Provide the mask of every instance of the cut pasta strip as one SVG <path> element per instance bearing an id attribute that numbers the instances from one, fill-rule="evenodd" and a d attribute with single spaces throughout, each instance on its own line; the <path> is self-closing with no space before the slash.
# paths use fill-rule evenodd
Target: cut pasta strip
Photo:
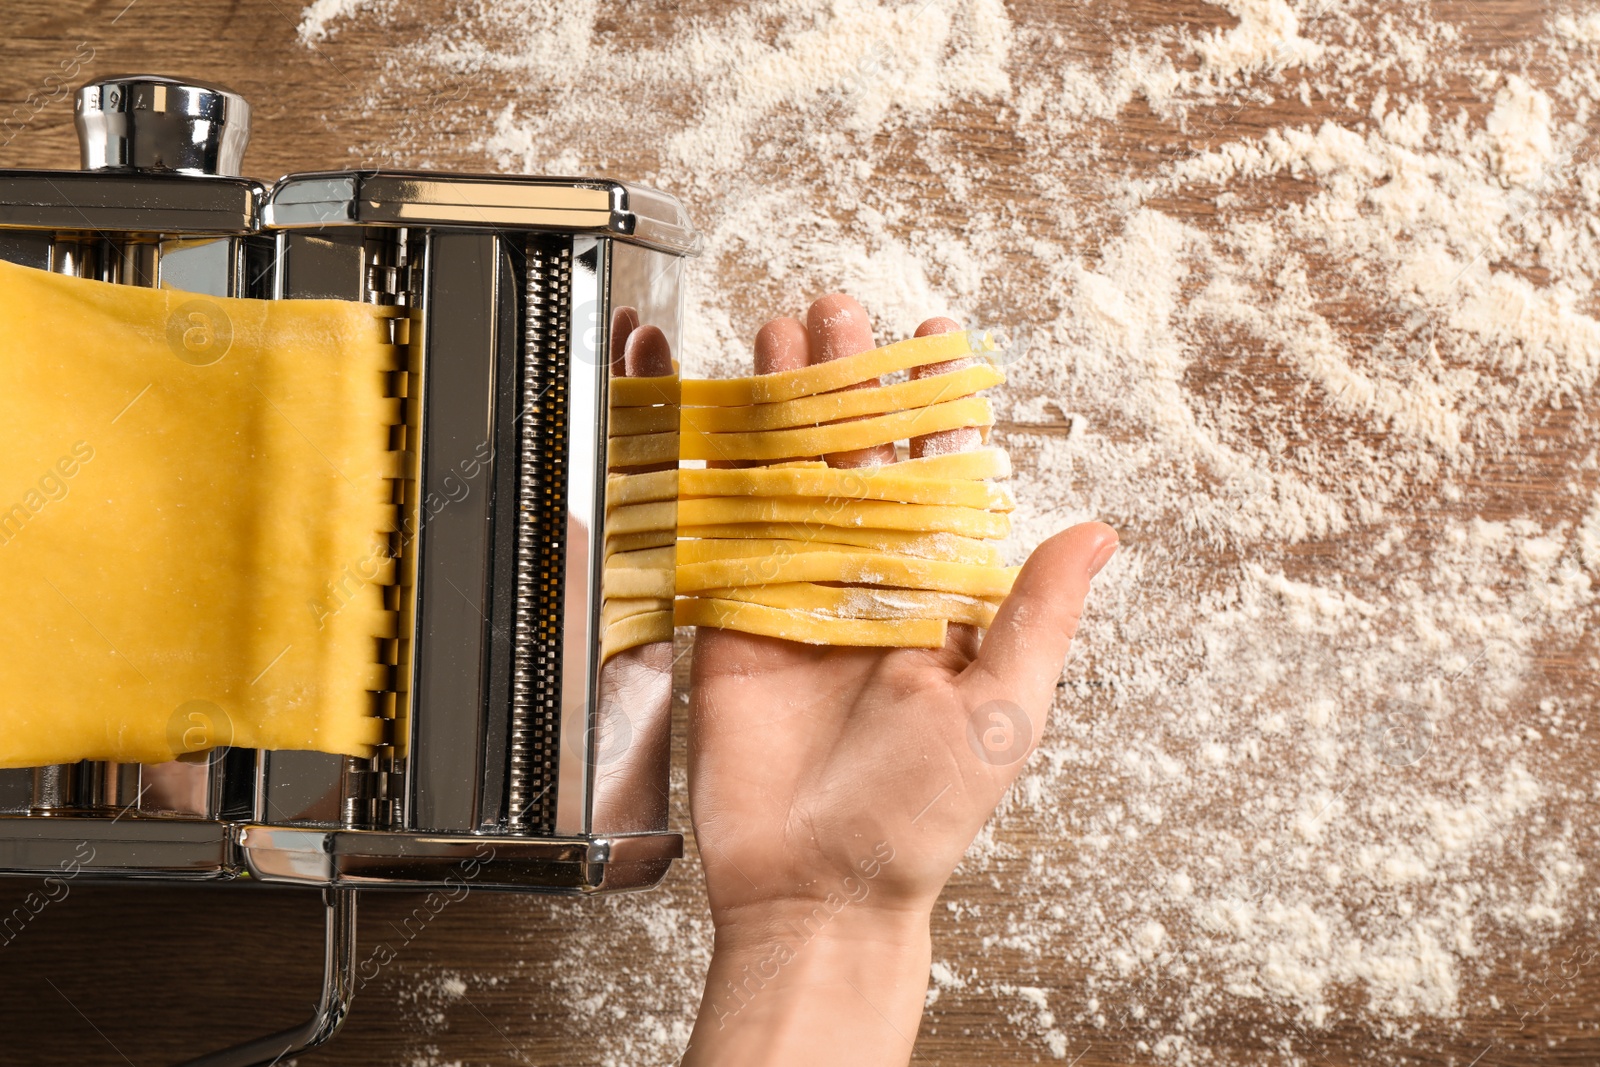
<path id="1" fill-rule="evenodd" d="M 606 562 L 608 568 L 616 568 L 646 570 L 664 569 L 669 570 L 675 565 L 676 559 L 675 549 L 671 547 L 656 547 L 647 549 L 617 553 L 609 557 Z"/>
<path id="2" fill-rule="evenodd" d="M 892 470 L 900 477 L 978 480 L 1011 478 L 1012 470 L 1008 453 L 1000 448 L 988 447 L 970 451 L 949 453 L 899 461 L 892 465 Z"/>
<path id="3" fill-rule="evenodd" d="M 725 558 L 679 565 L 677 569 L 677 592 L 688 595 L 712 589 L 787 582 L 842 582 L 947 592 L 980 598 L 1007 595 L 1019 569 L 980 566 L 847 551 L 815 551 L 773 558 Z M 660 595 L 642 593 L 626 595 Z"/>
<path id="4" fill-rule="evenodd" d="M 684 598 L 675 603 L 675 620 L 678 625 L 728 629 L 811 644 L 830 645 L 942 648 L 945 642 L 946 624 L 943 619 L 870 620 L 837 618 L 729 600 Z"/>
<path id="5" fill-rule="evenodd" d="M 984 482 L 900 476 L 895 465 L 861 469 L 840 468 L 775 470 L 763 468 L 731 469 L 699 469 L 682 471 L 681 492 L 684 497 L 746 497 L 771 496 L 869 500 L 965 507 L 1005 512 L 1015 509 L 1010 493 L 1001 487 Z"/>
<path id="6" fill-rule="evenodd" d="M 607 503 L 608 509 L 623 505 L 677 499 L 679 471 L 672 469 L 646 473 L 610 474 L 607 480 Z"/>
<path id="7" fill-rule="evenodd" d="M 865 547 L 889 554 L 978 565 L 999 566 L 1003 563 L 998 548 L 984 540 L 945 533 L 920 533 L 896 530 L 859 529 L 786 523 L 738 523 L 734 524 L 689 525 L 680 527 L 679 534 L 682 538 L 755 539 L 802 541 L 818 545 L 834 544 Z"/>
<path id="8" fill-rule="evenodd" d="M 628 505 L 616 508 L 611 512 L 607 528 L 611 533 L 624 534 L 673 529 L 679 504 L 675 501 L 661 501 Z"/>
<path id="9" fill-rule="evenodd" d="M 832 392 L 894 372 L 973 356 L 986 357 L 998 350 L 987 334 L 976 331 L 962 331 L 909 339 L 857 355 L 779 373 L 734 379 L 690 380 L 683 383 L 680 401 L 687 406 L 727 407 L 787 401 L 803 396 Z"/>
<path id="10" fill-rule="evenodd" d="M 624 553 L 643 549 L 673 545 L 676 538 L 676 531 L 671 528 L 657 530 L 649 530 L 633 533 L 606 536 L 605 551 L 608 558 L 617 553 Z"/>
<path id="11" fill-rule="evenodd" d="M 641 614 L 671 612 L 671 599 L 662 597 L 647 597 L 631 598 L 613 597 L 606 600 L 602 608 L 602 624 L 607 627 L 624 619 Z"/>
<path id="12" fill-rule="evenodd" d="M 882 468 L 900 477 L 932 478 L 962 480 L 1003 480 L 1011 477 L 1012 469 L 1008 453 L 1002 448 L 986 447 L 969 451 L 920 457 L 915 459 L 899 460 Z M 825 461 L 818 460 L 801 460 L 763 464 L 761 470 L 831 470 Z"/>
<path id="13" fill-rule="evenodd" d="M 973 508 L 842 500 L 819 501 L 800 498 L 688 498 L 679 502 L 677 509 L 679 523 L 685 525 L 767 522 L 909 531 L 920 533 L 944 532 L 975 538 L 1005 538 L 1011 527 L 1007 515 Z"/>
<path id="14" fill-rule="evenodd" d="M 821 541 L 811 538 L 759 538 L 741 537 L 729 539 L 680 539 L 677 543 L 677 565 L 711 562 L 720 559 L 788 556 L 803 552 L 833 552 L 866 557 L 898 556 L 903 554 L 888 537 L 896 531 L 866 531 L 867 535 L 855 543 L 837 543 Z M 990 550 L 962 554 L 970 558 L 915 557 L 929 560 L 989 567 L 1000 567 L 998 553 L 982 542 L 976 542 L 981 548 Z"/>
<path id="15" fill-rule="evenodd" d="M 606 558 L 603 579 L 603 594 L 606 599 L 655 597 L 670 598 L 675 594 L 674 571 L 676 560 L 676 546 L 668 545 L 632 551 L 618 552 Z"/>
<path id="16" fill-rule="evenodd" d="M 753 603 L 789 610 L 798 610 L 844 618 L 887 619 L 939 619 L 987 628 L 995 616 L 997 605 L 987 600 L 924 590 L 883 589 L 866 586 L 827 586 L 810 583 L 782 583 L 756 587 L 735 587 L 706 591 L 705 598 Z"/>
<path id="17" fill-rule="evenodd" d="M 753 432 L 814 425 L 871 415 L 915 410 L 969 396 L 1004 381 L 1004 373 L 986 361 L 951 372 L 882 386 L 802 397 L 783 402 L 732 407 L 689 407 L 681 410 L 684 430 L 704 433 Z M 644 430 L 625 430 L 618 426 L 617 433 L 636 433 Z"/>
<path id="18" fill-rule="evenodd" d="M 680 376 L 674 375 L 651 377 L 615 377 L 611 379 L 611 407 L 617 408 L 665 405 L 675 409 L 681 402 L 682 390 Z"/>
<path id="19" fill-rule="evenodd" d="M 628 616 L 604 628 L 601 644 L 601 658 L 605 660 L 631 648 L 663 641 L 670 642 L 673 638 L 674 615 L 671 609 Z"/>
<path id="20" fill-rule="evenodd" d="M 606 599 L 617 598 L 671 598 L 676 592 L 673 569 L 615 567 L 607 565 L 603 575 L 603 595 Z"/>
<path id="21" fill-rule="evenodd" d="M 965 427 L 987 428 L 993 424 L 992 410 L 986 397 L 969 397 L 926 407 L 822 426 L 751 433 L 702 434 L 688 431 L 682 435 L 682 458 L 705 460 L 772 460 L 857 450 L 917 436 Z M 635 438 L 616 438 L 613 444 L 628 442 Z"/>
<path id="22" fill-rule="evenodd" d="M 664 432 L 632 435 L 620 435 L 609 438 L 608 445 L 609 463 L 614 466 L 639 466 L 664 463 L 675 463 L 679 457 L 679 434 L 675 432 Z"/>
<path id="23" fill-rule="evenodd" d="M 718 561 L 723 559 L 748 558 L 775 559 L 795 554 L 816 551 L 828 551 L 867 557 L 883 554 L 870 547 L 864 547 L 818 544 L 805 540 L 734 539 L 730 540 L 700 539 L 696 540 L 680 540 L 677 544 L 677 566 Z"/>
<path id="24" fill-rule="evenodd" d="M 729 588 L 755 588 L 765 582 L 776 581 L 780 561 L 797 555 L 811 553 L 828 553 L 852 556 L 869 561 L 896 557 L 871 547 L 835 545 L 810 541 L 737 539 L 733 540 L 683 540 L 678 543 L 678 567 L 732 560 L 744 560 L 748 571 L 747 580 Z M 998 565 L 985 562 L 976 566 L 998 571 Z M 898 588 L 895 595 L 903 595 Z"/>
<path id="25" fill-rule="evenodd" d="M 633 435 L 662 432 L 677 432 L 680 423 L 679 408 L 662 406 L 658 407 L 618 407 L 611 410 L 607 429 L 611 435 Z"/>

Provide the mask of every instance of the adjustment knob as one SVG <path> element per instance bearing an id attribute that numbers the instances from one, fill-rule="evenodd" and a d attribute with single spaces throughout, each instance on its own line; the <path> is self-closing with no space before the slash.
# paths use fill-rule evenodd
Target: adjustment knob
<path id="1" fill-rule="evenodd" d="M 220 86 L 150 75 L 131 75 L 103 78 L 82 86 L 76 94 L 74 119 L 80 142 L 82 167 L 86 170 L 112 170 L 238 176 L 250 131 L 250 108 L 243 96 Z"/>

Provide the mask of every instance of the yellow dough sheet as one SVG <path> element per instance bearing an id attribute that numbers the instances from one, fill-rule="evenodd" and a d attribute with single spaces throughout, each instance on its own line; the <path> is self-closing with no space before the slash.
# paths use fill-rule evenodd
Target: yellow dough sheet
<path id="1" fill-rule="evenodd" d="M 816 545 L 841 545 L 865 547 L 887 554 L 990 566 L 1002 566 L 1001 554 L 995 544 L 979 539 L 944 533 L 922 533 L 899 530 L 875 530 L 793 523 L 729 523 L 680 526 L 678 533 L 683 539 L 751 539 L 804 542 Z"/>
<path id="2" fill-rule="evenodd" d="M 955 506 L 1007 512 L 1015 508 L 1010 492 L 988 482 L 901 476 L 898 463 L 870 468 L 775 469 L 763 468 L 725 469 L 691 469 L 680 472 L 680 493 L 685 497 L 804 497 L 845 500 L 852 499 Z"/>
<path id="3" fill-rule="evenodd" d="M 886 589 L 864 586 L 829 586 L 810 583 L 783 583 L 763 586 L 736 587 L 706 591 L 702 596 L 707 599 L 732 600 L 843 618 L 883 619 L 939 619 L 986 628 L 992 623 L 998 605 L 987 600 L 924 590 Z"/>
<path id="4" fill-rule="evenodd" d="M 681 598 L 675 603 L 675 620 L 678 625 L 728 629 L 799 642 L 823 645 L 939 648 L 944 646 L 947 628 L 944 620 L 910 619 L 892 621 L 838 618 L 730 600 Z"/>
<path id="5" fill-rule="evenodd" d="M 1002 371 L 986 361 L 957 370 L 930 377 L 885 385 L 803 397 L 784 402 L 733 407 L 683 407 L 682 424 L 685 430 L 703 433 L 752 432 L 820 424 L 864 416 L 918 409 L 971 395 L 1006 380 Z M 616 433 L 647 432 L 640 419 L 641 429 L 624 429 L 619 421 Z M 667 409 L 639 409 L 657 411 Z"/>
<path id="6" fill-rule="evenodd" d="M 907 531 L 919 533 L 941 532 L 976 538 L 1000 539 L 1008 535 L 1011 526 L 1006 514 L 972 508 L 871 501 L 822 501 L 803 498 L 718 498 L 684 498 L 677 505 L 678 522 L 683 526 L 760 522 L 774 522 Z"/>
<path id="7" fill-rule="evenodd" d="M 734 407 L 788 401 L 798 397 L 833 392 L 898 371 L 971 357 L 992 359 L 997 348 L 987 334 L 972 330 L 904 340 L 869 352 L 783 372 L 732 379 L 692 379 L 682 382 L 681 401 L 687 407 Z"/>
<path id="8" fill-rule="evenodd" d="M 403 367 L 402 351 L 386 341 L 389 310 L 354 302 L 231 299 L 81 280 L 0 262 L 0 542 L 0 584 L 7 596 L 0 623 L 0 768 L 93 759 L 152 763 L 218 744 L 367 755 L 385 738 L 378 691 L 389 685 L 375 638 L 396 632 L 382 589 L 393 577 L 389 532 L 399 525 L 389 480 L 402 470 L 389 438 L 400 413 L 393 373 Z M 195 735 L 193 708 L 221 728 Z"/>
<path id="9" fill-rule="evenodd" d="M 681 458 L 689 460 L 773 460 L 857 450 L 957 428 L 977 427 L 986 429 L 994 424 L 992 410 L 986 397 L 969 397 L 922 408 L 813 427 L 744 433 L 706 434 L 688 431 L 682 435 Z"/>
<path id="10" fill-rule="evenodd" d="M 676 588 L 681 595 L 693 595 L 712 589 L 790 582 L 843 582 L 946 592 L 979 598 L 1006 596 L 1019 569 L 970 565 L 844 550 L 800 552 L 772 557 L 724 558 L 678 564 Z"/>

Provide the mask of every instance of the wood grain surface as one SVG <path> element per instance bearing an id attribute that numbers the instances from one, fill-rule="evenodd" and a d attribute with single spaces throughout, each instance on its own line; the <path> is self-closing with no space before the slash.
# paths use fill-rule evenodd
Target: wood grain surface
<path id="1" fill-rule="evenodd" d="M 320 912 L 316 895 L 267 889 L 76 886 L 0 951 L 0 1064 L 162 1064 L 295 1020 L 309 1007 L 317 979 Z M 0 135 L 0 166 L 76 168 L 70 90 L 86 78 L 138 70 L 220 81 L 244 93 L 256 110 L 247 170 L 258 177 L 386 160 L 418 101 L 401 93 L 359 111 L 351 102 L 382 73 L 388 39 L 355 21 L 327 48 L 309 49 L 295 39 L 300 7 L 294 0 L 6 0 L 0 111 L 14 120 Z M 438 913 L 414 939 L 399 932 L 420 898 L 367 893 L 361 904 L 362 955 L 387 942 L 396 958 L 359 993 L 351 1019 L 331 1047 L 302 1057 L 305 1064 L 595 1064 L 590 1036 L 611 1017 L 682 1014 L 652 973 L 685 961 L 658 959 L 648 930 L 620 929 L 607 902 L 476 893 Z M 1600 1064 L 1600 967 L 1594 930 L 1575 929 L 1553 950 L 1506 955 L 1475 993 L 1495 992 L 1504 1009 L 1457 1021 L 1421 1018 L 1384 1038 L 1354 1021 L 1309 1032 L 1268 1013 L 1240 1015 L 1211 1048 L 1224 1063 L 1276 1063 L 1289 1053 L 1328 1067 L 1375 1063 L 1581 1065 Z M 1004 1022 L 993 999 L 947 991 L 925 1018 L 914 1063 L 947 1067 L 1038 1062 L 1049 1055 Z M 1504 515 L 1544 514 L 1575 502 L 1551 491 L 1567 480 L 1571 454 L 1551 452 L 1507 461 L 1503 476 L 1474 490 Z M 1550 5 L 1533 0 L 1461 0 L 1464 48 L 1499 49 L 1548 16 Z M 1143 1026 L 1126 1010 L 1113 1025 L 1074 1045 L 1063 1060 L 1080 1066 L 1149 1062 Z M 1185 151 L 1184 138 L 1134 103 L 1116 133 L 1123 158 L 1147 160 Z M 1230 25 L 1226 12 L 1195 0 L 1129 0 L 1113 6 L 1128 24 Z M 959 109 L 938 121 L 967 150 L 1004 165 L 1010 151 L 1003 126 Z M 452 113 L 428 164 L 483 171 L 488 161 L 465 149 L 477 111 Z M 684 14 L 678 7 L 631 4 L 627 16 L 601 22 L 600 31 L 620 38 L 653 34 Z M 934 927 L 938 958 L 978 960 L 993 952 L 941 910 Z M 1600 688 L 1569 656 L 1557 656 L 1537 668 L 1590 709 Z M 1083 999 L 1085 976 L 1066 967 L 1018 976 L 1067 1002 Z M 953 883 L 949 895 L 977 906 L 1003 901 L 1013 890 L 986 877 Z M 617 976 L 603 1005 L 573 1003 L 574 968 Z M 662 891 L 680 902 L 698 900 L 699 871 L 690 841 L 690 857 L 675 867 Z M 1199 193 L 1150 205 L 1203 227 L 1215 212 L 1210 199 Z M 1314 542 L 1294 549 L 1308 575 L 1332 565 L 1339 542 Z M 1265 130 L 1285 120 L 1272 106 L 1237 114 L 1241 129 Z M 8 913 L 33 885 L 0 881 L 0 914 Z M 1074 5 L 1030 5 L 1031 18 L 1065 24 Z M 1281 203 L 1307 194 L 1302 184 L 1286 176 L 1271 187 Z M 1264 362 L 1253 367 L 1254 387 L 1269 390 L 1284 383 Z M 1037 196 L 1021 185 L 1008 189 L 1002 165 L 989 195 Z M 464 995 L 437 995 L 441 976 L 462 976 Z M 1367 328 L 1359 305 L 1338 311 L 1354 332 Z M 1086 202 L 1098 195 L 1088 171 L 1072 179 Z M 679 789 L 672 824 L 688 833 L 686 800 Z M 674 738 L 675 767 L 685 765 L 682 721 Z M 1219 389 L 1242 369 L 1212 368 Z M 1463 90 L 1459 105 L 1480 114 L 1482 102 Z M 904 177 L 914 191 L 922 177 L 909 159 Z M 1025 427 L 1038 433 L 1065 432 L 1065 424 Z M 1052 847 L 1021 834 L 1021 849 Z M 739 311 L 753 325 L 762 309 Z M 1204 565 L 1228 566 L 1223 552 Z M 1540 1009 L 1523 1018 L 1531 997 Z"/>

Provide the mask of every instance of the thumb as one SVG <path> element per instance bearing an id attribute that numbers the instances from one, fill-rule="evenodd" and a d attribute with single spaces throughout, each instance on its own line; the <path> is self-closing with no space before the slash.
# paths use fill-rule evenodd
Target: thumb
<path id="1" fill-rule="evenodd" d="M 1046 540 L 1032 553 L 998 612 L 967 675 L 978 675 L 977 685 L 989 692 L 1001 687 L 1024 705 L 1047 699 L 1056 683 L 1077 628 L 1092 578 L 1112 556 L 1119 544 L 1115 530 L 1101 522 L 1079 524 Z"/>

